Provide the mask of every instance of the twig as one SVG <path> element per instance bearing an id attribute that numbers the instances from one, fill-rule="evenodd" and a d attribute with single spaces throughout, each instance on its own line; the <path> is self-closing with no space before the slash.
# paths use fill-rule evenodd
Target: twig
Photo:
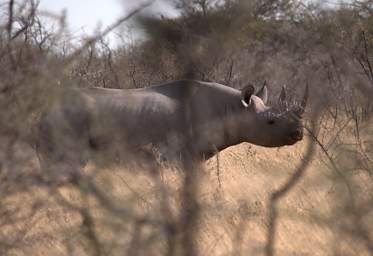
<path id="1" fill-rule="evenodd" d="M 13 14 L 14 0 L 10 0 L 9 3 L 8 9 L 8 13 L 9 17 L 8 18 L 7 31 L 8 37 L 8 41 L 10 41 L 12 37 L 13 18 Z"/>
<path id="2" fill-rule="evenodd" d="M 90 38 L 78 49 L 69 56 L 66 58 L 65 63 L 66 66 L 70 64 L 75 60 L 77 56 L 78 56 L 87 48 L 91 46 L 99 40 L 104 37 L 115 29 L 123 23 L 131 18 L 137 14 L 144 9 L 148 7 L 153 4 L 155 0 L 151 0 L 149 1 L 144 3 L 134 10 L 125 16 L 119 19 L 111 25 L 106 28 L 105 30 L 98 34 Z"/>
<path id="3" fill-rule="evenodd" d="M 220 189 L 222 186 L 222 185 L 220 177 L 220 156 L 218 151 L 217 150 L 216 159 L 216 167 L 217 175 L 219 186 Z"/>
<path id="4" fill-rule="evenodd" d="M 368 48 L 366 36 L 364 31 L 362 31 L 363 41 L 364 43 L 365 57 L 368 67 L 370 74 L 370 80 L 372 80 L 373 82 L 373 71 L 369 58 Z"/>
<path id="5" fill-rule="evenodd" d="M 149 206 L 151 206 L 151 203 L 148 201 L 143 197 L 128 184 L 124 178 L 117 174 L 117 175 L 130 191 L 137 197 L 142 201 L 145 203 Z"/>

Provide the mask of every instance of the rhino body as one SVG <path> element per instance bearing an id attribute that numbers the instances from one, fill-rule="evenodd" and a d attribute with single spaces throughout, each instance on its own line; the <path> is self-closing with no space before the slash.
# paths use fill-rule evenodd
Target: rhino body
<path id="1" fill-rule="evenodd" d="M 267 89 L 265 85 L 258 94 L 254 94 L 252 86 L 240 91 L 221 84 L 184 80 L 146 88 L 121 90 L 100 88 L 68 89 L 63 94 L 43 115 L 40 122 L 40 131 L 37 149 L 42 165 L 47 166 L 53 165 L 65 166 L 64 169 L 74 169 L 78 166 L 84 165 L 86 161 L 97 156 L 126 159 L 126 161 L 141 158 L 145 152 L 155 152 L 160 158 L 174 163 L 181 162 L 186 159 L 203 160 L 230 146 L 245 142 L 268 147 L 276 147 L 293 144 L 302 139 L 303 133 L 301 116 L 293 111 L 280 114 L 276 114 L 265 104 L 267 100 Z"/>

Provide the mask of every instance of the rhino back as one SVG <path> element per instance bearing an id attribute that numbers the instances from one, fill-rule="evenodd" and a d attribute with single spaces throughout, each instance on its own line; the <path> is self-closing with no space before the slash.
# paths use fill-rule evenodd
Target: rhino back
<path id="1" fill-rule="evenodd" d="M 150 143 L 156 145 L 174 143 L 172 138 L 180 137 L 185 125 L 182 107 L 180 100 L 155 91 L 151 89 L 129 90 L 111 90 L 93 89 L 85 93 L 88 97 L 89 105 L 88 111 L 90 114 L 90 136 L 99 143 L 115 140 L 120 141 L 128 147 L 133 148 L 137 148 Z"/>

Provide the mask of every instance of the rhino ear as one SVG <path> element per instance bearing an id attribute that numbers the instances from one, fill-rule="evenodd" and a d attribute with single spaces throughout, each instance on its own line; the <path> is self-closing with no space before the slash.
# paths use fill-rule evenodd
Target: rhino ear
<path id="1" fill-rule="evenodd" d="M 243 106 L 247 108 L 251 103 L 251 97 L 253 94 L 255 90 L 253 85 L 249 84 L 242 89 L 241 90 L 241 101 L 243 105 Z"/>
<path id="2" fill-rule="evenodd" d="M 268 98 L 268 90 L 266 85 L 266 81 L 265 81 L 262 87 L 256 94 L 256 96 L 257 96 L 262 99 L 263 103 L 266 104 L 267 104 Z"/>

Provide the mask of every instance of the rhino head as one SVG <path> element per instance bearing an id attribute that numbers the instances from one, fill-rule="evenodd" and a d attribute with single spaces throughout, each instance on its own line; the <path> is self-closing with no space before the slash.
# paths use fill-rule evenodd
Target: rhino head
<path id="1" fill-rule="evenodd" d="M 248 128 L 246 131 L 242 131 L 245 137 L 245 141 L 258 145 L 269 147 L 278 147 L 286 145 L 292 145 L 303 139 L 303 120 L 302 118 L 307 104 L 308 94 L 308 84 L 306 87 L 303 98 L 300 102 L 290 104 L 287 100 L 285 88 L 283 86 L 279 99 L 279 103 L 277 106 L 273 107 L 267 105 L 268 97 L 268 90 L 265 82 L 263 86 L 257 93 L 254 93 L 254 88 L 251 84 L 241 90 L 241 102 L 244 109 L 242 118 L 243 122 L 247 122 L 247 124 L 242 126 Z"/>

